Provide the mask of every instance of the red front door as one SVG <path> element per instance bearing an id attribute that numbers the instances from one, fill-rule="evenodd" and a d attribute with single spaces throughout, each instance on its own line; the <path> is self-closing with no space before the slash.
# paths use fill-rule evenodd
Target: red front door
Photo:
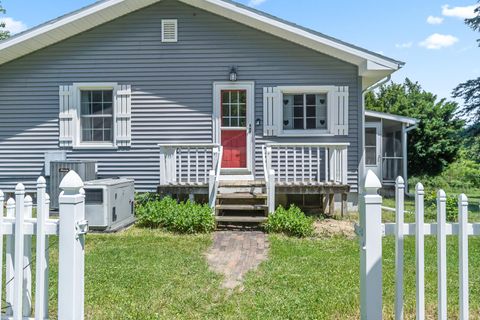
<path id="1" fill-rule="evenodd" d="M 247 168 L 247 90 L 221 90 L 221 144 L 223 147 L 223 153 L 222 168 L 234 168 L 243 169 Z"/>

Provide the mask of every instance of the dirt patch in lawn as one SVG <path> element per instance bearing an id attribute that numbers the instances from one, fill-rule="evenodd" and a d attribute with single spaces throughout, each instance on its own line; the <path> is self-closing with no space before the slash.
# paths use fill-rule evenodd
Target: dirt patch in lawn
<path id="1" fill-rule="evenodd" d="M 342 220 L 327 219 L 316 221 L 314 225 L 316 233 L 322 236 L 338 236 L 336 235 L 344 236 L 350 238 L 355 238 L 354 225 L 354 221 Z"/>

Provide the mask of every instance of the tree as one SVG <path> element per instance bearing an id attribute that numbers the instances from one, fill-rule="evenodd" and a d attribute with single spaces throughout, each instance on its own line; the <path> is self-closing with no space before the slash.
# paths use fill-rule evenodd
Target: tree
<path id="1" fill-rule="evenodd" d="M 0 41 L 8 38 L 10 35 L 9 31 L 5 30 L 4 31 L 5 25 L 5 23 L 1 21 L 0 22 Z M 0 3 L 0 14 L 5 14 L 6 12 L 6 10 L 2 7 L 1 0 Z"/>
<path id="2" fill-rule="evenodd" d="M 460 136 L 461 130 L 464 125 L 464 121 L 456 117 L 458 106 L 456 102 L 449 102 L 444 99 L 437 101 L 436 95 L 423 90 L 417 82 L 413 82 L 407 78 L 404 84 L 398 84 L 392 83 L 382 86 L 377 93 L 370 92 L 366 97 L 366 109 L 412 117 L 419 120 L 418 129 L 409 132 L 408 150 L 409 172 L 414 175 L 435 175 L 441 173 L 448 164 L 454 161 L 457 156 L 460 146 Z"/>
<path id="3" fill-rule="evenodd" d="M 480 121 L 480 77 L 476 78 L 478 79 L 473 79 L 459 85 L 454 89 L 452 95 L 456 98 L 462 98 L 464 101 L 464 108 L 460 113 L 468 117 L 475 122 Z M 475 31 L 480 32 L 480 4 L 475 10 L 476 16 L 470 19 L 466 19 L 465 22 L 469 27 Z M 480 39 L 477 39 L 477 40 L 480 48 Z"/>

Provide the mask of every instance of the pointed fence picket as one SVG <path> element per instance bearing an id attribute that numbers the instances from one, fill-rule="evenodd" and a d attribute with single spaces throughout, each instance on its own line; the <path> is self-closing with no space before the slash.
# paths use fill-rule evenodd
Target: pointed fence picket
<path id="1" fill-rule="evenodd" d="M 424 241 L 426 236 L 436 236 L 437 242 L 438 298 L 438 319 L 446 320 L 448 316 L 447 307 L 447 236 L 457 235 L 459 250 L 459 302 L 458 319 L 464 320 L 469 319 L 469 288 L 468 265 L 468 236 L 480 236 L 480 223 L 468 223 L 468 198 L 462 193 L 458 198 L 458 223 L 446 222 L 446 193 L 440 189 L 437 194 L 437 223 L 424 223 L 424 186 L 419 182 L 415 189 L 415 223 L 404 223 L 404 201 L 405 183 L 401 177 L 397 178 L 395 195 L 396 199 L 395 215 L 396 219 L 395 223 L 382 223 L 381 218 L 382 198 L 378 193 L 381 183 L 373 172 L 369 170 L 365 182 L 364 193 L 361 197 L 360 214 L 360 225 L 356 230 L 360 237 L 361 259 L 361 319 L 375 320 L 382 319 L 382 236 L 395 236 L 395 320 L 404 319 L 404 236 L 415 236 L 416 284 L 416 319 L 425 320 L 425 246 Z"/>
<path id="2" fill-rule="evenodd" d="M 84 299 L 83 295 L 84 279 L 84 240 L 88 227 L 85 220 L 83 182 L 75 172 L 71 171 L 65 177 L 60 186 L 63 191 L 60 195 L 60 219 L 51 219 L 49 215 L 49 207 L 50 199 L 46 191 L 46 181 L 42 176 L 37 180 L 36 201 L 36 218 L 32 217 L 34 203 L 31 195 L 25 195 L 25 187 L 20 182 L 15 189 L 15 197 L 8 199 L 4 210 L 4 193 L 0 191 L 0 302 L 5 295 L 6 308 L 1 311 L 0 318 L 17 320 L 24 319 L 48 319 L 48 311 L 49 297 L 48 293 L 49 253 L 49 236 L 59 236 L 59 272 L 58 319 L 80 320 L 84 318 Z M 32 257 L 32 237 L 36 237 L 35 257 Z M 32 270 L 35 266 L 35 279 L 32 278 Z M 34 284 L 35 294 L 31 291 Z M 3 275 L 5 262 L 5 278 Z M 4 236 L 6 241 L 4 250 Z M 69 288 L 67 293 L 64 288 Z M 35 301 L 34 307 L 31 301 Z"/>

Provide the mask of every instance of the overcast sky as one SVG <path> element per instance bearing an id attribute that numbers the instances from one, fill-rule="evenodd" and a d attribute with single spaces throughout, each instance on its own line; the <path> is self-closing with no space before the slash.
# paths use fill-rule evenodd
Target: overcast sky
<path id="1" fill-rule="evenodd" d="M 406 62 L 406 66 L 393 77 L 394 81 L 401 82 L 406 76 L 419 82 L 424 88 L 435 93 L 440 97 L 450 98 L 451 91 L 458 83 L 480 76 L 480 50 L 475 41 L 480 34 L 472 31 L 464 23 L 464 19 L 472 16 L 477 1 L 452 0 L 448 1 L 442 0 L 361 0 L 238 0 L 238 1 L 282 18 L 387 56 Z M 5 21 L 12 33 L 19 32 L 56 17 L 95 2 L 95 0 L 2 0 L 3 5 L 7 10 L 7 14 L 0 19 Z"/>

